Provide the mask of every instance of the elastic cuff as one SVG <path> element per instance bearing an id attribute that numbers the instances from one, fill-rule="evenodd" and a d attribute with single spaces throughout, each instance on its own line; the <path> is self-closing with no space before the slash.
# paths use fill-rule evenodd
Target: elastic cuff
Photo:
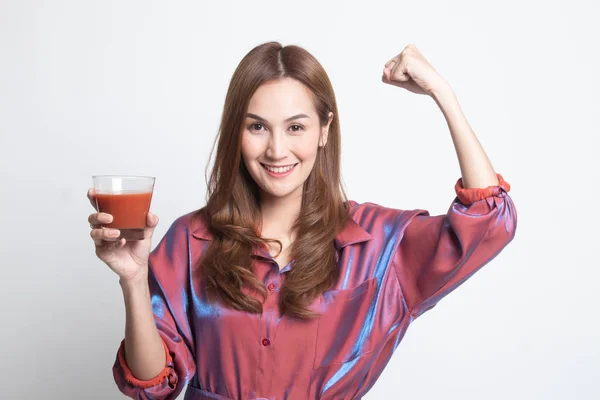
<path id="1" fill-rule="evenodd" d="M 501 174 L 497 173 L 499 184 L 485 188 L 464 188 L 463 186 L 462 177 L 458 179 L 455 185 L 455 191 L 461 203 L 468 205 L 491 196 L 496 196 L 500 194 L 503 189 L 506 193 L 510 191 L 510 184 L 504 180 Z"/>
<path id="2" fill-rule="evenodd" d="M 125 349 L 124 340 L 122 340 L 118 353 L 119 362 L 124 372 L 125 380 L 136 387 L 147 388 L 155 386 L 163 382 L 168 377 L 170 386 L 175 380 L 172 359 L 167 346 L 163 339 L 162 341 L 166 355 L 166 366 L 157 376 L 149 380 L 143 380 L 137 379 L 127 365 L 125 358 Z"/>

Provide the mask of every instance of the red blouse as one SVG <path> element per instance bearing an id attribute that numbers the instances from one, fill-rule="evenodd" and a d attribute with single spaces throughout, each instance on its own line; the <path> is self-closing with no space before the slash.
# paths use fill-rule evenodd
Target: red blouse
<path id="1" fill-rule="evenodd" d="M 293 260 L 281 270 L 265 248 L 255 248 L 253 254 L 253 271 L 268 289 L 268 297 L 263 306 L 263 315 L 246 313 L 207 303 L 202 281 L 194 267 L 212 238 L 206 220 L 191 220 L 192 213 L 181 216 L 172 225 L 149 257 L 149 283 L 155 321 L 164 344 L 167 358 L 165 369 L 153 380 L 139 380 L 129 371 L 124 356 L 124 341 L 121 342 L 113 368 L 114 379 L 121 392 L 130 397 L 140 399 L 175 399 L 187 385 L 184 399 L 289 399 L 360 399 L 373 386 L 412 322 L 499 254 L 515 235 L 517 219 L 516 209 L 508 193 L 510 186 L 498 173 L 499 185 L 481 189 L 464 189 L 460 178 L 455 185 L 456 196 L 445 215 L 431 216 L 427 210 L 399 210 L 368 202 L 362 204 L 349 200 L 351 220 L 336 237 L 337 261 L 341 273 L 339 282 L 320 296 L 310 307 L 324 314 L 315 320 L 303 321 L 285 316 L 280 318 L 277 310 L 279 291 L 288 271 L 294 267 Z"/>

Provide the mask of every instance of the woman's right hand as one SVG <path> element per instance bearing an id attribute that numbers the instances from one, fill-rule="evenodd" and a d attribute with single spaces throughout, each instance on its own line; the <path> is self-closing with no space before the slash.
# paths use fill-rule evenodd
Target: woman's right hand
<path id="1" fill-rule="evenodd" d="M 112 215 L 105 213 L 97 212 L 89 215 L 88 220 L 92 229 L 90 234 L 95 244 L 97 257 L 110 267 L 120 278 L 122 282 L 137 279 L 135 278 L 146 279 L 147 276 L 148 260 L 151 249 L 152 236 L 155 228 L 159 220 L 157 216 L 152 213 L 148 212 L 147 217 L 143 240 L 135 241 L 128 241 L 124 238 L 118 239 L 120 233 L 118 229 L 106 228 L 101 227 L 112 222 Z M 88 190 L 87 196 L 94 209 L 97 210 L 95 195 L 95 190 L 92 188 Z M 116 235 L 110 234 L 116 231 Z"/>

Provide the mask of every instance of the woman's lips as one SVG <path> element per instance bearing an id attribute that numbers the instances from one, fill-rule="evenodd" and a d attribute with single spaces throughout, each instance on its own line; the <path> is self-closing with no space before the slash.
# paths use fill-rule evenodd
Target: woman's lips
<path id="1" fill-rule="evenodd" d="M 293 172 L 298 163 L 294 164 L 291 164 L 294 166 L 287 171 L 279 173 L 268 170 L 265 165 L 265 164 L 260 163 L 268 174 L 274 177 L 283 177 L 287 176 Z"/>

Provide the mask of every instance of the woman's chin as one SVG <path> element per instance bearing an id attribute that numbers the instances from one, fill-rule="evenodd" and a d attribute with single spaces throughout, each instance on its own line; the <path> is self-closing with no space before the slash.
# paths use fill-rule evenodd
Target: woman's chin
<path id="1" fill-rule="evenodd" d="M 286 189 L 278 190 L 269 189 L 267 190 L 263 189 L 262 192 L 263 192 L 263 196 L 274 199 L 279 198 L 286 198 L 294 194 L 297 190 L 302 188 L 294 188 L 296 189 L 284 190 Z"/>

